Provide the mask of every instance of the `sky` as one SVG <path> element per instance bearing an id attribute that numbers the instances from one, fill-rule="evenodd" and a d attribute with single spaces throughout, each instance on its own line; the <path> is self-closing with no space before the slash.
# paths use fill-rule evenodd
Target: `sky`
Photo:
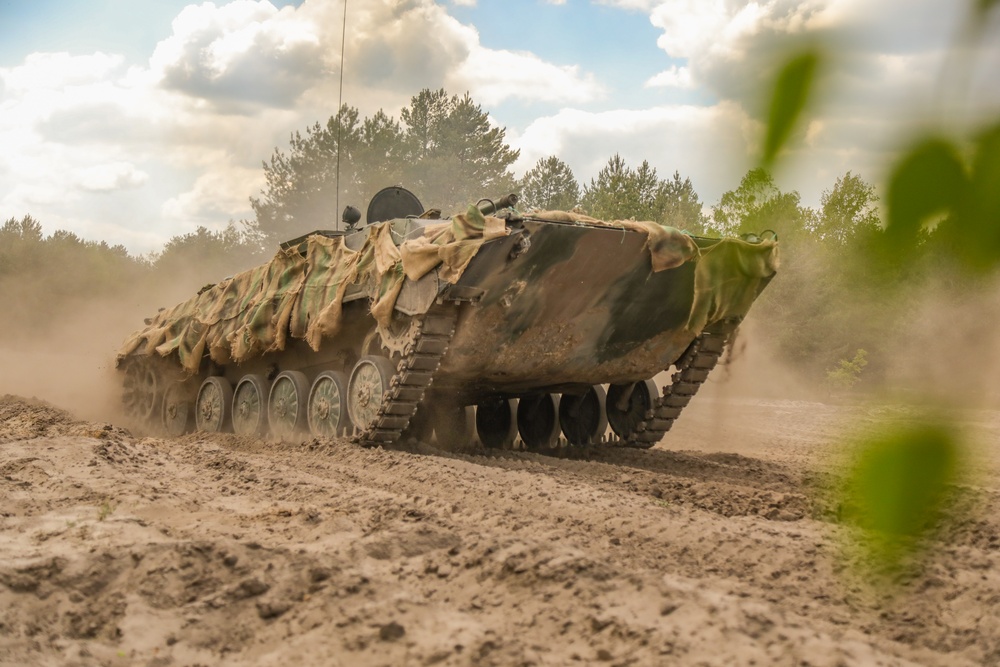
<path id="1" fill-rule="evenodd" d="M 986 47 L 964 61 L 950 47 L 968 23 L 967 3 L 921 0 L 347 0 L 347 43 L 341 44 L 345 0 L 240 0 L 197 3 L 167 0 L 0 0 L 0 221 L 31 214 L 48 234 L 62 228 L 83 238 L 124 245 L 135 253 L 156 252 L 170 237 L 253 217 L 248 198 L 259 194 L 264 182 L 262 163 L 277 149 L 286 150 L 290 134 L 336 113 L 344 45 L 344 101 L 367 116 L 381 108 L 394 117 L 423 87 L 473 95 L 521 154 L 514 168 L 518 177 L 549 154 L 566 161 L 584 186 L 616 152 L 632 167 L 647 159 L 663 178 L 676 171 L 690 180 L 706 205 L 712 205 L 753 166 L 761 140 L 764 90 L 783 51 L 818 41 L 829 49 L 821 95 L 776 173 L 780 186 L 800 191 L 804 203 L 813 206 L 848 169 L 874 183 L 883 181 L 888 163 L 916 128 L 934 127 L 953 133 L 1000 109 L 1000 23 L 995 16 L 983 26 Z"/>

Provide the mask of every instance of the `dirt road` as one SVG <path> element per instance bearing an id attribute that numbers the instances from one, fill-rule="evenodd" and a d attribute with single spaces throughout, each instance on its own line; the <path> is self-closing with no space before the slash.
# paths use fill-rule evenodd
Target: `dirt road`
<path id="1" fill-rule="evenodd" d="M 174 440 L 135 437 L 111 424 L 80 422 L 54 407 L 13 397 L 0 398 L 0 662 L 4 665 L 573 665 L 805 665 L 1000 664 L 1000 511 L 1000 463 L 989 447 L 1000 432 L 1000 414 L 983 411 L 965 414 L 976 463 L 962 500 L 967 516 L 941 534 L 927 568 L 890 599 L 871 590 L 843 547 L 851 531 L 837 522 L 838 504 L 822 490 L 835 483 L 842 463 L 838 444 L 845 430 L 906 414 L 806 402 L 726 399 L 702 396 L 653 451 L 610 450 L 579 458 L 554 458 L 522 453 L 445 455 L 417 445 L 401 450 L 362 450 L 342 440 L 287 444 L 235 437 L 194 435 Z"/>

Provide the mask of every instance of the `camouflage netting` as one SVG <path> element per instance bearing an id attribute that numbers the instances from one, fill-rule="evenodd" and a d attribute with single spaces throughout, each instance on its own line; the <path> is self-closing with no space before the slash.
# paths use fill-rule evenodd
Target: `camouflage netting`
<path id="1" fill-rule="evenodd" d="M 442 281 L 456 282 L 484 242 L 510 233 L 503 219 L 485 216 L 472 206 L 469 211 L 450 220 L 426 226 L 423 235 L 396 245 L 390 223 L 373 224 L 367 228 L 367 238 L 359 251 L 346 247 L 343 237 L 310 236 L 302 253 L 298 247 L 279 251 L 270 262 L 234 276 L 157 315 L 148 327 L 132 335 L 119 350 L 119 362 L 128 355 L 174 355 L 187 372 L 197 373 L 206 353 L 217 365 L 240 362 L 285 348 L 289 336 L 304 340 L 316 351 L 325 337 L 334 336 L 340 327 L 343 302 L 348 286 L 361 285 L 372 302 L 371 313 L 378 322 L 387 325 L 405 277 L 415 281 L 438 267 Z M 756 246 L 737 241 L 726 241 L 704 253 L 696 273 L 696 300 L 688 327 L 695 330 L 729 312 L 735 312 L 754 298 L 759 281 L 774 273 L 773 243 Z M 531 215 L 536 219 L 612 226 L 645 233 L 654 271 L 673 268 L 699 256 L 699 250 L 690 237 L 677 230 L 651 222 L 617 221 L 609 223 L 567 212 L 544 212 Z M 737 266 L 739 275 L 733 275 L 732 266 Z"/>

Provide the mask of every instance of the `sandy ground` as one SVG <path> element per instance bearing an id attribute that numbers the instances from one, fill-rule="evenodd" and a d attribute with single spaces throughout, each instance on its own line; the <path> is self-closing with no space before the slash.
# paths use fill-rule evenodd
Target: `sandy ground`
<path id="1" fill-rule="evenodd" d="M 47 404 L 9 396 L 0 400 L 0 659 L 2 665 L 579 665 L 906 665 L 1000 664 L 1000 530 L 1000 462 L 991 447 L 1000 431 L 1000 412 L 965 412 L 976 473 L 963 490 L 964 516 L 942 533 L 924 570 L 890 597 L 872 590 L 843 547 L 852 530 L 837 523 L 838 505 L 825 491 L 839 476 L 843 433 L 886 419 L 907 419 L 905 412 L 787 400 L 753 400 L 701 395 L 664 441 L 651 451 L 602 450 L 583 458 L 554 458 L 522 453 L 442 454 L 418 444 L 397 450 L 364 450 L 340 440 L 288 444 L 225 436 L 194 435 L 174 440 L 137 437 L 113 424 L 81 421 Z"/>

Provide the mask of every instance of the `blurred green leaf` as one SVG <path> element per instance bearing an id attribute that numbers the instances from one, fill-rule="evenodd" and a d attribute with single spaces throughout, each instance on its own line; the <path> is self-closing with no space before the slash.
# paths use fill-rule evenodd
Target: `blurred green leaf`
<path id="1" fill-rule="evenodd" d="M 954 235 L 956 246 L 966 263 L 977 269 L 990 268 L 1000 263 L 1000 123 L 979 135 L 975 142 L 975 153 L 972 166 L 970 195 L 964 200 L 961 219 Z"/>
<path id="2" fill-rule="evenodd" d="M 821 59 L 820 52 L 814 49 L 810 49 L 793 57 L 786 62 L 778 74 L 771 97 L 764 150 L 763 163 L 766 167 L 772 164 L 777 154 L 786 142 L 809 98 Z"/>
<path id="3" fill-rule="evenodd" d="M 897 569 L 905 558 L 919 546 L 919 539 L 937 524 L 957 477 L 959 453 L 957 440 L 949 427 L 938 423 L 902 427 L 861 443 L 857 462 L 848 475 L 846 506 L 853 509 L 852 522 L 867 531 L 876 565 L 890 569 Z"/>
<path id="4" fill-rule="evenodd" d="M 988 13 L 992 8 L 1000 4 L 1000 0 L 977 0 L 976 4 L 979 11 L 982 14 Z"/>
<path id="5" fill-rule="evenodd" d="M 924 224 L 934 216 L 953 212 L 966 191 L 968 179 L 964 167 L 956 149 L 950 142 L 939 138 L 929 138 L 919 143 L 901 158 L 891 174 L 887 198 L 888 218 L 886 241 L 897 249 L 903 249 L 914 243 Z"/>
<path id="6" fill-rule="evenodd" d="M 927 221 L 937 215 L 945 214 L 934 235 L 940 248 L 963 268 L 979 271 L 989 270 L 1000 264 L 1000 170 L 1000 124 L 990 128 L 975 137 L 971 145 L 971 170 L 967 170 L 955 147 L 951 143 L 939 138 L 928 139 L 905 155 L 892 175 L 888 198 L 889 213 L 887 233 L 884 238 L 889 247 L 882 249 L 898 253 L 912 246 Z"/>

